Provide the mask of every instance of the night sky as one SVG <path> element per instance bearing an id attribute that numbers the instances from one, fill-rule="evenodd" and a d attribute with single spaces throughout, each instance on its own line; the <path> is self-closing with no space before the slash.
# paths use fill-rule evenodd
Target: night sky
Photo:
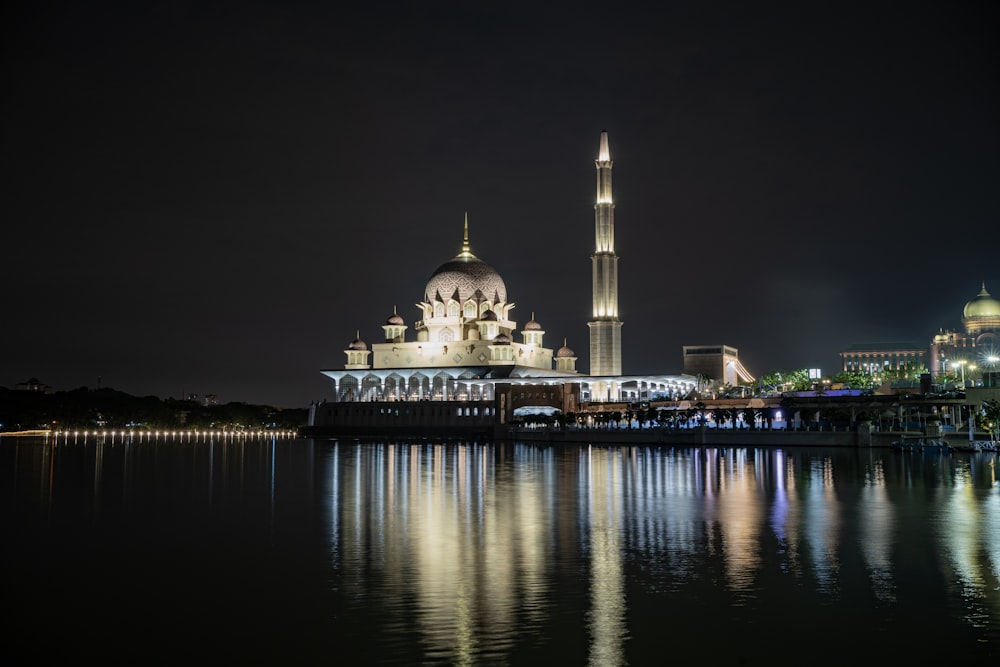
<path id="1" fill-rule="evenodd" d="M 837 372 L 840 351 L 855 343 L 904 341 L 926 346 L 938 329 L 961 329 L 962 308 L 982 286 L 1000 298 L 1000 98 L 997 3 L 668 3 L 650 10 L 613 3 L 351 3 L 164 3 L 31 3 L 4 9 L 3 196 L 1 387 L 36 378 L 58 390 L 109 387 L 137 395 L 217 394 L 218 400 L 301 407 L 333 395 L 321 369 L 341 368 L 355 333 L 374 344 L 394 306 L 412 328 L 428 276 L 461 248 L 463 216 L 469 212 L 471 250 L 503 275 L 520 329 L 535 313 L 550 348 L 569 343 L 587 373 L 597 151 L 601 130 L 608 130 L 612 155 L 624 373 L 680 373 L 685 344 L 729 344 L 752 373 L 807 367 Z"/>

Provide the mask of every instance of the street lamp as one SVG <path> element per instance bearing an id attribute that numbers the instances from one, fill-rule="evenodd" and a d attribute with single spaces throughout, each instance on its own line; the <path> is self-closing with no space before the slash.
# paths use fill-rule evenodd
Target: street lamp
<path id="1" fill-rule="evenodd" d="M 961 386 L 962 390 L 965 390 L 965 365 L 967 364 L 967 360 L 963 359 L 954 363 L 953 367 L 961 367 Z"/>

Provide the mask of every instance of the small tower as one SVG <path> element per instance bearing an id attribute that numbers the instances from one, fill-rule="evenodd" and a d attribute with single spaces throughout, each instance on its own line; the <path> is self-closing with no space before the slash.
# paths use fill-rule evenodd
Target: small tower
<path id="1" fill-rule="evenodd" d="M 564 339 L 564 345 L 556 351 L 555 358 L 556 370 L 562 372 L 577 373 L 576 364 L 577 358 L 574 351 L 566 345 L 566 339 Z"/>
<path id="2" fill-rule="evenodd" d="M 345 370 L 362 369 L 370 369 L 370 365 L 368 361 L 369 355 L 371 354 L 366 343 L 361 339 L 359 330 L 355 339 L 349 343 L 348 348 L 344 351 L 347 356 L 347 363 L 345 366 Z"/>
<path id="3" fill-rule="evenodd" d="M 510 336 L 504 333 L 498 333 L 492 340 L 489 346 L 490 352 L 490 363 L 503 362 L 510 362 L 514 360 Z"/>
<path id="4" fill-rule="evenodd" d="M 496 313 L 492 310 L 485 310 L 477 323 L 479 330 L 481 340 L 492 340 L 501 332 L 499 322 Z"/>
<path id="5" fill-rule="evenodd" d="M 531 320 L 525 324 L 523 331 L 522 329 L 523 343 L 526 345 L 532 345 L 541 347 L 543 342 L 543 336 L 545 332 L 535 318 L 534 312 L 532 312 Z"/>
<path id="6" fill-rule="evenodd" d="M 394 306 L 393 314 L 386 320 L 386 324 L 382 327 L 385 333 L 385 342 L 392 342 L 399 343 L 404 342 L 405 332 L 407 328 L 402 317 L 398 315 Z"/>

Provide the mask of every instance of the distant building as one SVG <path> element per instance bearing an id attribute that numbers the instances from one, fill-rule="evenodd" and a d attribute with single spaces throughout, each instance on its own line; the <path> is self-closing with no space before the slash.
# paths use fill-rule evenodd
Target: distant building
<path id="1" fill-rule="evenodd" d="M 844 371 L 861 371 L 873 373 L 910 367 L 927 368 L 933 378 L 940 378 L 948 372 L 963 385 L 997 384 L 1000 380 L 1000 301 L 992 297 L 986 288 L 984 282 L 978 295 L 964 305 L 962 319 L 962 331 L 941 329 L 931 340 L 928 349 L 908 342 L 855 344 L 841 353 Z"/>
<path id="2" fill-rule="evenodd" d="M 52 393 L 52 387 L 41 382 L 36 378 L 31 378 L 28 380 L 15 385 L 15 390 L 22 391 L 32 391 L 46 393 Z"/>
<path id="3" fill-rule="evenodd" d="M 950 371 L 959 378 L 963 384 L 975 384 L 985 382 L 994 385 L 1000 370 L 1000 301 L 992 297 L 986 288 L 984 282 L 978 295 L 964 305 L 962 320 L 963 332 L 941 329 L 933 338 L 930 345 L 929 369 L 933 375 L 938 376 Z"/>
<path id="4" fill-rule="evenodd" d="M 891 370 L 895 371 L 910 368 L 920 368 L 925 366 L 927 350 L 909 342 L 895 342 L 893 343 L 861 343 L 852 345 L 848 350 L 840 352 L 843 363 L 842 369 L 846 372 L 865 372 L 874 374 Z"/>
<path id="5" fill-rule="evenodd" d="M 738 386 L 740 382 L 747 383 L 754 382 L 754 378 L 738 359 L 738 349 L 727 345 L 705 345 L 695 346 L 683 346 L 683 370 L 685 374 L 709 379 L 719 385 Z"/>

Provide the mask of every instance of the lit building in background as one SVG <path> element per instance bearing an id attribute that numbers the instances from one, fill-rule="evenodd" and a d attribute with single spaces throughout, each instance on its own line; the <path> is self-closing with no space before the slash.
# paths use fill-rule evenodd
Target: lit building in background
<path id="1" fill-rule="evenodd" d="M 709 379 L 713 382 L 726 386 L 735 387 L 741 383 L 752 383 L 755 379 L 740 362 L 737 349 L 727 345 L 703 345 L 699 346 L 683 346 L 683 369 L 685 374 Z"/>
<path id="2" fill-rule="evenodd" d="M 927 350 L 909 342 L 896 342 L 892 343 L 872 343 L 854 344 L 847 350 L 840 352 L 843 363 L 842 370 L 848 372 L 864 372 L 876 374 L 889 370 L 896 371 L 904 370 L 908 368 L 920 368 L 925 366 Z"/>
<path id="3" fill-rule="evenodd" d="M 992 297 L 987 290 L 984 282 L 978 295 L 966 304 L 963 310 L 962 324 L 964 331 L 942 330 L 936 334 L 930 344 L 929 369 L 935 378 L 949 372 L 957 377 L 961 386 L 997 386 L 1000 381 L 1000 301 Z"/>

